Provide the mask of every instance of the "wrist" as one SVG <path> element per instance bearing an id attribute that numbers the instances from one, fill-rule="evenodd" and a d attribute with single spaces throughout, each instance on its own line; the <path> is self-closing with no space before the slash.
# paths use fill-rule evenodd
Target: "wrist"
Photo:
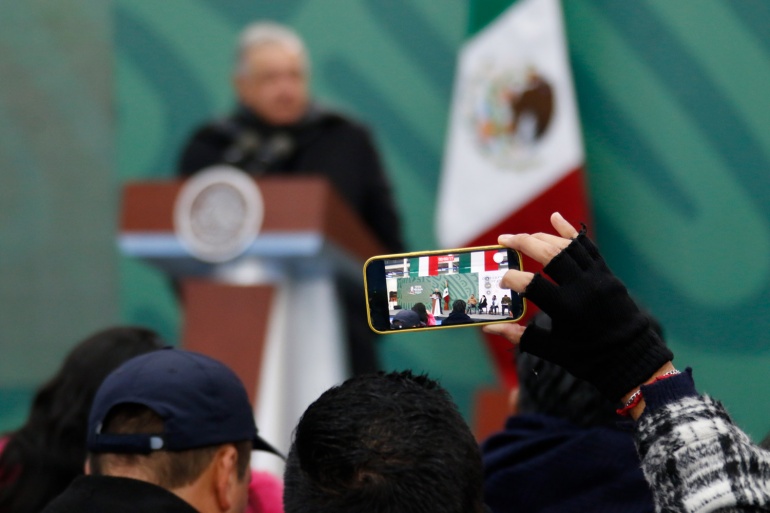
<path id="1" fill-rule="evenodd" d="M 638 386 L 635 387 L 622 397 L 621 401 L 623 404 L 627 404 L 634 394 L 640 393 L 640 386 L 652 384 L 662 377 L 678 373 L 675 368 L 672 362 L 668 361 L 662 366 L 645 381 Z M 637 420 L 644 410 L 646 405 L 643 395 L 639 395 L 639 401 L 627 411 L 632 419 Z"/>

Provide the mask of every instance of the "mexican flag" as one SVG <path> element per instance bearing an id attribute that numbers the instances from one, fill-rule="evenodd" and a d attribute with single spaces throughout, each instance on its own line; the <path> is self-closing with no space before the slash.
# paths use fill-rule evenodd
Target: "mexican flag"
<path id="1" fill-rule="evenodd" d="M 410 277 L 434 276 L 438 275 L 438 270 L 439 256 L 426 256 L 424 257 L 411 258 L 409 264 L 409 271 Z"/>
<path id="2" fill-rule="evenodd" d="M 549 214 L 557 210 L 572 223 L 589 222 L 589 211 L 583 173 L 584 155 L 577 108 L 568 58 L 560 0 L 470 0 L 471 35 L 459 53 L 444 161 L 437 202 L 436 217 L 437 237 L 443 248 L 495 244 L 499 233 L 550 231 Z M 512 368 L 508 347 L 501 347 L 495 351 L 499 366 Z M 526 260 L 523 267 L 532 271 L 535 262 Z M 503 370 L 504 378 L 511 368 Z"/>
<path id="3" fill-rule="evenodd" d="M 496 251 L 475 251 L 477 252 L 461 253 L 459 257 L 459 273 L 477 273 L 493 271 L 498 271 L 500 268 L 500 263 L 495 259 Z"/>

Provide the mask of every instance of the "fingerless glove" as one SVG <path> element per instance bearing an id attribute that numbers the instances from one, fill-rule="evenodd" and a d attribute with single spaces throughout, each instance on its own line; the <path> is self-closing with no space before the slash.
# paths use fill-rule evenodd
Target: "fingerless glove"
<path id="1" fill-rule="evenodd" d="M 648 379 L 667 362 L 673 359 L 673 354 L 653 329 L 649 319 L 638 307 L 630 297 L 625 286 L 609 269 L 593 243 L 583 229 L 577 237 L 543 269 L 555 284 L 538 273 L 523 293 L 553 319 L 550 331 L 530 323 L 521 339 L 521 350 L 559 364 L 575 376 L 591 382 L 609 399 L 617 400 Z"/>

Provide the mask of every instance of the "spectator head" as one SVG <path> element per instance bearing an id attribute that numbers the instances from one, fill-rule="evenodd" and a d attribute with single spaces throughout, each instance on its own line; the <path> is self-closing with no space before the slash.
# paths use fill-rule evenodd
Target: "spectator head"
<path id="1" fill-rule="evenodd" d="M 296 428 L 285 474 L 284 506 L 287 513 L 399 512 L 442 513 L 479 512 L 483 511 L 481 459 L 477 443 L 447 392 L 426 376 L 405 371 L 400 373 L 361 375 L 327 391 L 306 410 Z"/>
<path id="2" fill-rule="evenodd" d="M 307 53 L 302 39 L 292 30 L 279 24 L 270 22 L 257 22 L 244 29 L 239 40 L 236 71 L 234 85 L 240 102 L 270 124 L 278 126 L 288 125 L 298 122 L 306 112 L 309 104 L 308 76 L 309 72 Z"/>
<path id="3" fill-rule="evenodd" d="M 0 511 L 39 511 L 52 499 L 64 491 L 73 479 L 83 473 L 83 463 L 86 457 L 85 434 L 90 409 L 97 390 L 107 375 L 127 360 L 135 356 L 159 349 L 164 345 L 155 331 L 137 327 L 113 327 L 93 334 L 76 345 L 64 360 L 58 372 L 36 392 L 27 421 L 18 431 L 10 434 L 8 443 L 0 456 L 0 469 L 19 468 L 13 479 L 0 484 Z"/>
<path id="4" fill-rule="evenodd" d="M 466 309 L 466 302 L 460 299 L 453 301 L 453 312 L 457 312 L 464 313 Z"/>
<path id="5" fill-rule="evenodd" d="M 176 494 L 200 511 L 244 511 L 247 503 L 249 476 L 248 467 L 252 450 L 263 450 L 279 454 L 259 437 L 245 389 L 235 374 L 222 363 L 200 354 L 180 350 L 168 349 L 135 358 L 120 367 L 106 379 L 95 397 L 88 424 L 89 469 L 92 474 L 128 477 L 143 480 L 162 487 Z"/>
<path id="6" fill-rule="evenodd" d="M 395 315 L 393 319 L 392 326 L 395 329 L 401 329 L 418 327 L 420 323 L 420 319 L 418 313 L 412 310 L 399 310 Z"/>
<path id="7" fill-rule="evenodd" d="M 427 309 L 424 303 L 420 302 L 416 302 L 413 306 L 411 310 L 417 313 L 420 321 L 422 325 L 427 325 L 428 322 Z"/>

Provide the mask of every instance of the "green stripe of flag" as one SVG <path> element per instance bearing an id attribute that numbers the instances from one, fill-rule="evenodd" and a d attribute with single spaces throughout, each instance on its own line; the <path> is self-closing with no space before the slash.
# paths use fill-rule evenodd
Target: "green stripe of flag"
<path id="1" fill-rule="evenodd" d="M 419 258 L 410 258 L 409 261 L 409 273 L 410 277 L 415 278 L 419 276 Z"/>
<path id="2" fill-rule="evenodd" d="M 459 273 L 471 273 L 471 253 L 459 253 Z"/>
<path id="3" fill-rule="evenodd" d="M 485 271 L 485 251 L 476 251 L 478 252 L 463 253 L 459 254 L 459 273 L 476 273 Z"/>

